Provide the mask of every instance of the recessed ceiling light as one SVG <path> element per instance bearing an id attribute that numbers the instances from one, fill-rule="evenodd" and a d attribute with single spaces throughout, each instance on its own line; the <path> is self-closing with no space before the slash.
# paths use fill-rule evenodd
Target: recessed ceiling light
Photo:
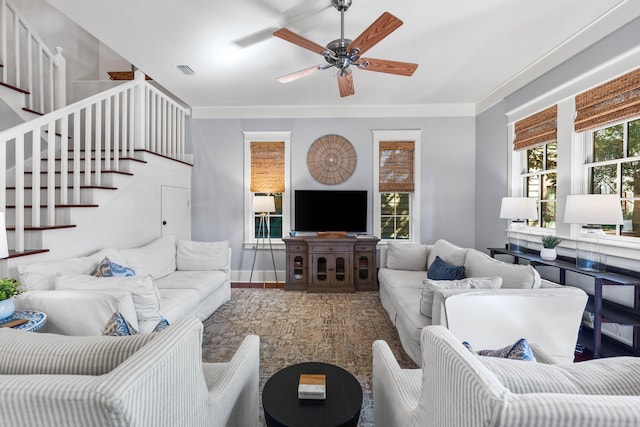
<path id="1" fill-rule="evenodd" d="M 186 75 L 191 75 L 195 74 L 195 71 L 191 69 L 188 65 L 177 65 L 177 68 L 181 71 Z"/>

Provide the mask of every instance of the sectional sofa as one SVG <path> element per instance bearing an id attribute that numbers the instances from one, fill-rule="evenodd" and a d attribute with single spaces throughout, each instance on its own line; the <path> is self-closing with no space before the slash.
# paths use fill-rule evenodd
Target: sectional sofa
<path id="1" fill-rule="evenodd" d="M 183 316 L 194 316 L 202 321 L 231 298 L 230 275 L 230 263 L 231 251 L 227 241 L 213 242 L 200 242 L 180 240 L 171 235 L 156 239 L 143 247 L 124 249 L 106 248 L 88 256 L 21 265 L 17 268 L 22 287 L 27 291 L 15 299 L 16 309 L 44 311 L 47 315 L 47 320 L 41 331 L 66 335 L 100 335 L 115 313 L 119 313 L 138 333 L 150 332 L 165 320 L 170 324 Z"/>
<path id="2" fill-rule="evenodd" d="M 586 293 L 578 288 L 559 285 L 543 279 L 532 266 L 506 263 L 492 258 L 478 250 L 459 247 L 445 240 L 438 240 L 434 245 L 391 243 L 381 249 L 380 266 L 378 275 L 381 303 L 398 331 L 401 343 L 406 352 L 417 365 L 421 366 L 420 336 L 422 328 L 429 325 L 443 325 L 461 340 L 466 340 L 478 349 L 492 349 L 501 348 L 523 338 L 538 345 L 560 363 L 572 363 L 577 337 L 587 299 Z M 457 280 L 433 280 L 436 262 L 459 274 Z"/>

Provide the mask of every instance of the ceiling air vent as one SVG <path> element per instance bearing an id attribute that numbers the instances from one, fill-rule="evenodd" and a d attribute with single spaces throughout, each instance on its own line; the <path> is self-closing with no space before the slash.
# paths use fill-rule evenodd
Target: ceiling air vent
<path id="1" fill-rule="evenodd" d="M 196 73 L 187 65 L 177 65 L 177 68 L 181 71 L 186 75 L 192 75 Z"/>

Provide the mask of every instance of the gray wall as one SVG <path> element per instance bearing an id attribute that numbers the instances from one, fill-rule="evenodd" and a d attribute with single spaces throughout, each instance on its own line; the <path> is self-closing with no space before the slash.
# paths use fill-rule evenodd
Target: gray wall
<path id="1" fill-rule="evenodd" d="M 371 196 L 373 185 L 373 153 L 372 130 L 421 129 L 421 194 L 422 200 L 421 241 L 431 243 L 442 237 L 463 246 L 474 246 L 475 186 L 475 120 L 472 116 L 459 118 L 341 119 L 200 119 L 191 121 L 191 145 L 194 156 L 192 211 L 192 239 L 202 241 L 229 239 L 233 250 L 232 270 L 251 270 L 252 250 L 243 250 L 243 176 L 243 131 L 291 131 L 291 181 L 293 189 L 314 189 L 327 188 L 368 190 Z M 333 133 L 343 136 L 353 144 L 357 154 L 357 167 L 353 176 L 344 183 L 336 186 L 324 186 L 314 181 L 306 167 L 306 154 L 313 141 L 321 136 Z M 284 255 L 278 253 L 277 269 L 284 270 Z M 373 219 L 369 211 L 369 225 Z"/>
<path id="2" fill-rule="evenodd" d="M 640 44 L 640 19 L 636 19 L 617 31 L 606 37 L 524 87 L 506 97 L 504 101 L 497 104 L 477 116 L 476 121 L 477 141 L 476 179 L 478 183 L 476 195 L 476 248 L 483 250 L 488 247 L 504 245 L 506 239 L 505 230 L 507 225 L 505 220 L 499 218 L 500 197 L 507 196 L 507 160 L 511 153 L 511 147 L 508 141 L 508 134 L 506 113 L 569 81 L 574 78 Z"/>

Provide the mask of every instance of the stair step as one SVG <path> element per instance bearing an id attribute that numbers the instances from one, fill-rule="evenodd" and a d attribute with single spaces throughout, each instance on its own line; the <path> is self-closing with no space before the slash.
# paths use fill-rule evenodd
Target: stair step
<path id="1" fill-rule="evenodd" d="M 41 116 L 45 114 L 44 113 L 30 109 L 26 107 L 23 107 L 22 110 Z"/>
<path id="2" fill-rule="evenodd" d="M 54 205 L 56 209 L 69 208 L 96 208 L 100 206 L 97 204 L 56 204 Z M 17 207 L 14 205 L 8 205 L 7 204 L 6 209 L 14 209 Z M 30 205 L 25 205 L 24 208 L 26 209 L 30 209 L 34 206 Z M 45 204 L 41 204 L 39 208 L 45 208 L 49 207 Z"/>
<path id="3" fill-rule="evenodd" d="M 110 170 L 102 170 L 101 173 L 104 174 L 117 174 L 129 176 L 133 176 L 135 174 L 128 172 L 124 171 Z M 33 171 L 25 171 L 24 174 L 27 175 L 33 175 Z M 41 171 L 40 174 L 42 175 L 46 175 L 49 173 L 46 171 Z M 53 173 L 57 174 L 61 174 L 61 171 L 57 170 Z M 85 174 L 85 170 L 81 170 L 79 174 Z M 91 170 L 90 174 L 95 174 L 96 172 L 95 170 Z M 68 171 L 68 174 L 72 175 L 75 172 L 71 171 Z"/>
<path id="4" fill-rule="evenodd" d="M 30 92 L 20 88 L 10 85 L 6 83 L 0 82 L 0 85 L 11 89 L 24 94 L 29 96 Z"/>
<path id="5" fill-rule="evenodd" d="M 68 224 L 70 225 L 61 225 L 45 226 L 35 227 L 29 226 L 25 226 L 24 229 L 26 231 L 37 231 L 52 230 L 63 229 L 74 228 L 77 226 L 73 224 Z M 8 231 L 15 231 L 15 226 L 7 226 L 6 229 Z"/>
<path id="6" fill-rule="evenodd" d="M 49 252 L 49 249 L 25 249 L 25 250 L 21 252 L 17 252 L 13 250 L 10 249 L 8 258 L 16 258 L 24 256 L 34 255 Z"/>
<path id="7" fill-rule="evenodd" d="M 106 73 L 110 76 L 110 80 L 133 80 L 134 78 L 134 72 L 132 71 L 111 71 Z M 152 80 L 149 76 L 145 75 L 145 80 Z"/>

